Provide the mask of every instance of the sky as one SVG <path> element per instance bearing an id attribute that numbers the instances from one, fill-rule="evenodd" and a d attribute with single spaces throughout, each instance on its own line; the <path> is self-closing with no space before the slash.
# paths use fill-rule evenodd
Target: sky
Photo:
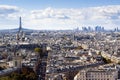
<path id="1" fill-rule="evenodd" d="M 113 29 L 117 27 L 120 28 L 120 0 L 0 0 L 0 29 L 9 29 L 18 28 L 19 26 L 19 18 L 21 15 L 22 19 L 22 27 L 24 28 L 42 30 L 59 30 L 70 29 L 74 29 L 78 27 L 81 29 L 82 27 L 86 27 L 90 26 L 94 28 L 94 27 L 98 25 L 103 27 L 106 29 Z"/>

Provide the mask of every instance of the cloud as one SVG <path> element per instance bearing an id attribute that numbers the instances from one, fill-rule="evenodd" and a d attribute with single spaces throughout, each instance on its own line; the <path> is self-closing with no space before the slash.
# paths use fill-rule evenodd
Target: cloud
<path id="1" fill-rule="evenodd" d="M 59 10 L 53 9 L 49 7 L 50 8 L 47 8 L 43 10 L 35 10 L 31 11 L 31 17 L 35 19 L 41 19 L 48 18 L 61 19 L 69 19 L 69 17 L 62 12 L 57 11 Z"/>
<path id="2" fill-rule="evenodd" d="M 0 14 L 10 14 L 16 12 L 20 11 L 19 10 L 16 6 L 12 6 L 4 5 L 0 5 Z"/>
<path id="3" fill-rule="evenodd" d="M 104 6 L 100 7 L 92 7 L 88 8 L 76 9 L 61 9 L 47 8 L 43 10 L 35 10 L 31 11 L 31 16 L 34 18 L 39 19 L 50 18 L 67 19 L 65 18 L 70 19 L 81 19 L 85 20 L 96 19 L 118 19 L 120 15 L 120 6 Z"/>
<path id="4" fill-rule="evenodd" d="M 54 26 L 53 29 L 54 27 L 55 29 L 55 25 L 57 29 L 58 28 L 57 26 L 61 26 L 63 28 L 68 28 L 72 29 L 76 27 L 89 26 L 94 26 L 98 25 L 105 26 L 107 28 L 113 28 L 120 25 L 117 24 L 120 19 L 120 5 L 110 5 L 108 6 L 92 7 L 77 9 L 69 9 L 65 8 L 61 9 L 51 8 L 50 7 L 45 9 L 39 10 L 32 10 L 30 13 L 31 22 L 33 22 L 33 24 L 39 24 L 36 26 L 39 26 L 44 25 L 44 27 L 46 23 L 46 26 L 50 26 L 48 27 Z"/>
<path id="5" fill-rule="evenodd" d="M 53 8 L 49 7 L 45 9 L 31 10 L 25 10 L 21 12 L 21 9 L 15 6 L 2 6 L 4 5 L 0 6 L 0 17 L 3 16 L 7 15 L 8 18 L 14 19 L 14 17 L 17 18 L 20 16 L 22 16 L 23 20 L 23 26 L 27 28 L 38 29 L 73 29 L 77 27 L 88 26 L 96 27 L 94 26 L 98 25 L 103 26 L 106 28 L 111 29 L 117 27 L 119 27 L 120 25 L 119 20 L 120 22 L 120 5 L 111 5 L 107 6 L 93 7 L 84 8 L 76 9 L 72 8 L 70 9 L 66 8 L 62 8 L 56 9 L 58 8 Z"/>
<path id="6" fill-rule="evenodd" d="M 16 7 L 17 6 L 4 5 L 0 5 L 0 17 L 5 18 L 7 18 L 11 16 L 12 17 L 14 17 L 18 14 L 15 14 L 20 12 L 20 8 Z"/>

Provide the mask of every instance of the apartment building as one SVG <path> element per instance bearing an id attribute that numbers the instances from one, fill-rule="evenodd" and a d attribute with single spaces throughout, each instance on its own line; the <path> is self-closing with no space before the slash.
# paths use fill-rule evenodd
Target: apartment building
<path id="1" fill-rule="evenodd" d="M 108 69 L 110 70 L 101 69 L 103 70 L 100 70 L 96 69 L 98 70 L 94 69 L 96 70 L 91 69 L 93 70 L 90 69 L 88 70 L 83 70 L 78 73 L 74 78 L 74 80 L 117 80 L 118 78 L 118 71 L 114 69 L 115 70 Z"/>

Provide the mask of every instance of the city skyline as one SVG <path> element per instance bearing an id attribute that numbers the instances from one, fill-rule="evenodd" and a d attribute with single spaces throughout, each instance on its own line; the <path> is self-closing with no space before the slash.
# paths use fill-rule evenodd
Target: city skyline
<path id="1" fill-rule="evenodd" d="M 93 27 L 98 26 L 96 25 L 102 26 L 106 29 L 113 29 L 117 27 L 120 28 L 120 22 L 119 24 L 120 16 L 120 1 L 118 0 L 100 0 L 102 1 L 90 0 L 92 1 L 87 0 L 83 1 L 79 0 L 70 0 L 72 1 L 64 0 L 43 0 L 39 1 L 27 0 L 1 0 L 0 3 L 0 29 L 11 29 L 20 27 L 18 25 L 19 18 L 21 15 L 22 19 L 22 23 L 24 28 L 34 29 L 41 30 L 55 30 L 74 29 L 78 27 L 80 28 L 80 29 L 85 26 L 89 26 Z"/>

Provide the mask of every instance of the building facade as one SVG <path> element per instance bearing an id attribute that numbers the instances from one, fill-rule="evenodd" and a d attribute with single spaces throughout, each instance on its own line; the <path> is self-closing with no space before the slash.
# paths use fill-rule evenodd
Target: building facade
<path id="1" fill-rule="evenodd" d="M 118 71 L 116 70 L 83 70 L 79 72 L 74 78 L 74 80 L 117 80 L 118 78 Z"/>

